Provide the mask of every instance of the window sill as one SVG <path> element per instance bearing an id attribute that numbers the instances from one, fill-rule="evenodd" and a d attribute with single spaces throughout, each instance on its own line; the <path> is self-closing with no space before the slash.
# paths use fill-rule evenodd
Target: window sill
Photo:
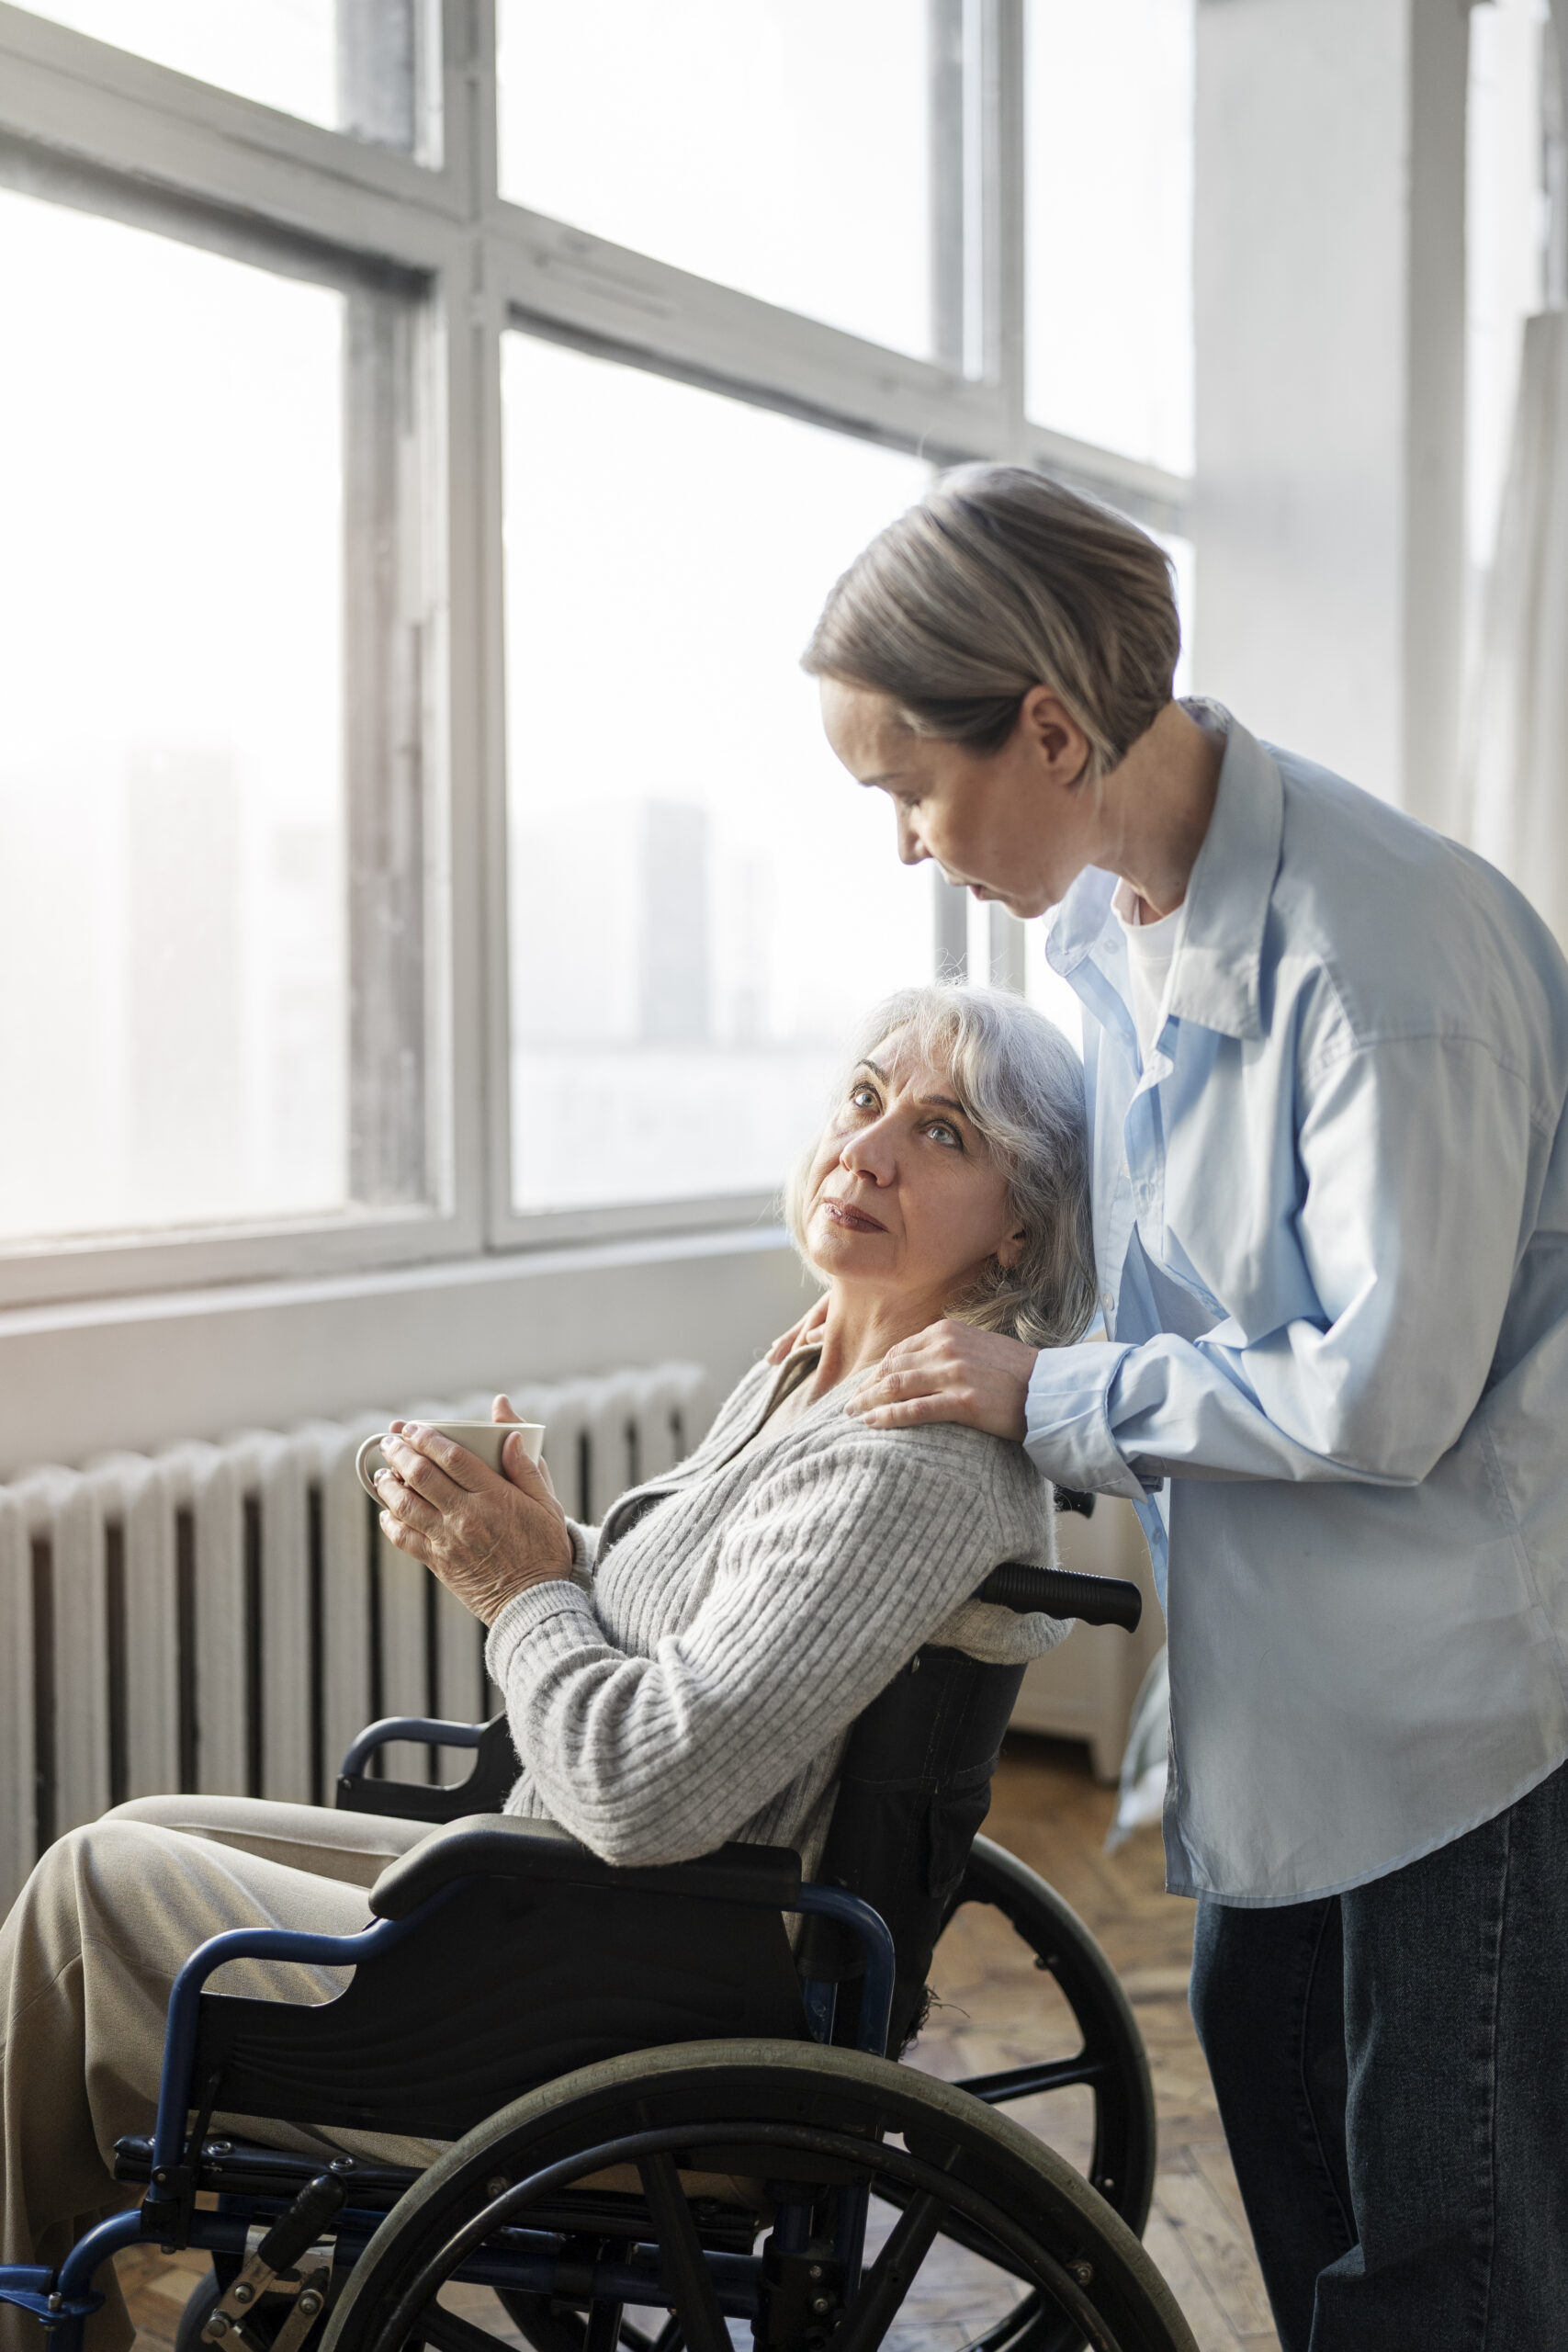
<path id="1" fill-rule="evenodd" d="M 79 1463 L 109 1449 L 151 1451 L 183 1439 L 345 1416 L 371 1407 L 394 1411 L 417 1400 L 684 1357 L 704 1363 L 720 1394 L 806 1306 L 811 1295 L 781 1227 L 662 1235 L 366 1270 L 74 1301 L 0 1311 L 0 1389 L 8 1404 L 0 1437 L 0 1480 L 42 1460 Z"/>
<path id="2" fill-rule="evenodd" d="M 293 1279 L 265 1279 L 0 1308 L 0 1346 L 20 1338 L 51 1332 L 291 1309 L 547 1279 L 785 1250 L 789 1239 L 782 1225 L 743 1228 L 725 1227 L 649 1235 L 640 1238 L 510 1250 Z"/>

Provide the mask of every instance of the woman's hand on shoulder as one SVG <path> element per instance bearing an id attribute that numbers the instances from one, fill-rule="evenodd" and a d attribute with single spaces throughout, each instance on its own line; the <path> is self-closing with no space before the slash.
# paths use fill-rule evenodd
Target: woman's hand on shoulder
<path id="1" fill-rule="evenodd" d="M 844 1409 L 874 1428 L 895 1429 L 945 1421 L 974 1427 L 1005 1439 L 1022 1441 L 1026 1429 L 1025 1399 L 1038 1352 L 1019 1340 L 946 1317 L 892 1347 Z"/>
<path id="2" fill-rule="evenodd" d="M 480 1621 L 490 1625 L 511 1598 L 540 1582 L 569 1578 L 573 1564 L 572 1539 L 545 1469 L 531 1463 L 520 1440 L 509 1442 L 502 1453 L 503 1470 L 499 1476 L 462 1445 L 419 1422 L 395 1422 L 383 1449 L 390 1468 L 378 1476 L 381 1530 L 395 1546 L 429 1567 Z M 497 1422 L 517 1419 L 502 1397 L 493 1410 Z"/>

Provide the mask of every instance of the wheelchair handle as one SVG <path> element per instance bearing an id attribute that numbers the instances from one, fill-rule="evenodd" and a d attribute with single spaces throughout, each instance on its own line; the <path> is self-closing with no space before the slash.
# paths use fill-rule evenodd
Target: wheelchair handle
<path id="1" fill-rule="evenodd" d="M 1132 1632 L 1140 1623 L 1144 1596 L 1134 1583 L 1056 1568 L 1043 1568 L 1010 1561 L 992 1570 L 978 1589 L 976 1598 L 1024 1613 L 1041 1612 L 1059 1619 L 1074 1619 L 1089 1624 L 1113 1624 Z"/>
<path id="2" fill-rule="evenodd" d="M 254 2261 L 275 2274 L 291 2269 L 298 2259 L 315 2242 L 345 2201 L 346 2187 L 342 2179 L 323 2171 L 300 2190 L 287 2211 L 276 2222 L 257 2245 Z"/>

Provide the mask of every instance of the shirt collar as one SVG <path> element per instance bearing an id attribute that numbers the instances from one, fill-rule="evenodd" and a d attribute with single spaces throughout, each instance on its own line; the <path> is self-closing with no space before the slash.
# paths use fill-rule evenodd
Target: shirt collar
<path id="1" fill-rule="evenodd" d="M 1175 956 L 1168 1010 L 1174 1016 L 1240 1039 L 1261 1036 L 1260 967 L 1263 934 L 1282 842 L 1283 790 L 1278 767 L 1256 739 L 1220 706 L 1209 707 L 1226 728 L 1226 741 L 1213 814 L 1186 894 L 1187 922 Z M 1111 904 L 1117 877 L 1092 867 L 1078 876 L 1058 910 L 1046 943 L 1049 962 L 1066 978 L 1116 928 Z"/>

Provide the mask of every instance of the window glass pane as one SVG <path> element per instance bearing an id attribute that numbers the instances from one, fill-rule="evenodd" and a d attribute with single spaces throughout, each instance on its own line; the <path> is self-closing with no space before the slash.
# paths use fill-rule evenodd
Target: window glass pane
<path id="1" fill-rule="evenodd" d="M 900 349 L 923 356 L 931 345 L 927 7 L 897 0 L 500 0 L 501 192 L 514 201 L 699 274 Z"/>
<path id="2" fill-rule="evenodd" d="M 27 359 L 0 370 L 0 510 L 6 517 L 6 562 L 0 566 L 0 837 L 6 854 L 5 918 L 0 923 L 0 1096 L 9 1108 L 0 1170 L 0 1236 L 8 1241 L 339 1208 L 346 1191 L 344 902 L 341 738 L 343 296 L 8 192 L 0 196 L 7 350 Z"/>
<path id="3" fill-rule="evenodd" d="M 186 74 L 310 121 L 407 150 L 425 151 L 430 136 L 420 118 L 423 105 L 434 101 L 435 79 L 426 50 L 435 32 L 427 0 L 30 0 L 31 11 Z"/>
<path id="4" fill-rule="evenodd" d="M 521 1210 L 705 1196 L 775 1187 L 815 1126 L 846 1025 L 880 995 L 931 972 L 931 876 L 899 866 L 886 797 L 856 789 L 822 739 L 814 684 L 796 665 L 828 587 L 868 537 L 922 491 L 927 475 L 916 461 L 725 399 L 513 334 L 504 361 L 514 1200 Z"/>
<path id="5" fill-rule="evenodd" d="M 1191 191 L 1192 187 L 1193 0 L 1026 0 L 1026 404 L 1031 417 L 1050 427 L 1187 474 L 1192 464 Z"/>

